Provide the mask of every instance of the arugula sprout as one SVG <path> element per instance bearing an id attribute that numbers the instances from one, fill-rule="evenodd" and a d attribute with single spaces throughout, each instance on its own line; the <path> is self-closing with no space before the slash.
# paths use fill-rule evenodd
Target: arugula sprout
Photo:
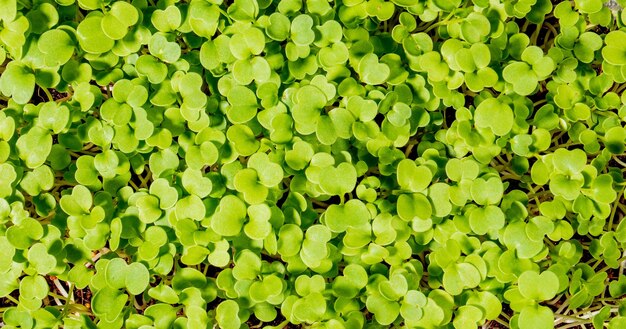
<path id="1" fill-rule="evenodd" d="M 142 1 L 58 0 L 54 1 L 0 0 L 0 229 L 1 317 L 6 328 L 284 328 L 292 324 L 315 328 L 471 328 L 501 326 L 524 329 L 584 326 L 619 328 L 626 326 L 624 268 L 626 239 L 625 211 L 626 83 L 626 1 L 618 0 L 533 1 L 389 0 L 240 0 Z"/>

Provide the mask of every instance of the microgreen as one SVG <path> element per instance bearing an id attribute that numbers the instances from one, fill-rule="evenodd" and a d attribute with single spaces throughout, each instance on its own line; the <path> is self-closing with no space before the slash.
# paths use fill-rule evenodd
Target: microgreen
<path id="1" fill-rule="evenodd" d="M 0 316 L 6 328 L 285 328 L 292 325 L 315 328 L 470 328 L 501 326 L 524 329 L 584 326 L 619 328 L 626 326 L 624 261 L 626 235 L 624 196 L 626 164 L 626 95 L 625 1 L 462 0 L 281 0 L 102 1 L 98 0 L 0 0 L 0 249 Z"/>

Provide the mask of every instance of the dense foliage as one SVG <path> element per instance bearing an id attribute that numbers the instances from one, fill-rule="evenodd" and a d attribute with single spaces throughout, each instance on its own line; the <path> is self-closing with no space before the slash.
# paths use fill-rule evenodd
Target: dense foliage
<path id="1" fill-rule="evenodd" d="M 5 328 L 258 328 L 308 327 L 317 328 L 449 328 L 506 327 L 526 329 L 589 327 L 626 328 L 625 215 L 626 121 L 626 0 L 580 0 L 551 3 L 547 0 L 132 0 L 0 0 L 0 310 Z"/>

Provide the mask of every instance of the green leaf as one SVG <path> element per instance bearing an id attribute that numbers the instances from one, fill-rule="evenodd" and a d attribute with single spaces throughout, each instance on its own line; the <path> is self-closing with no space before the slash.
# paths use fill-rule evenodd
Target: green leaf
<path id="1" fill-rule="evenodd" d="M 152 23 L 159 31 L 164 32 L 170 32 L 176 30 L 180 26 L 182 22 L 182 18 L 180 10 L 175 5 L 170 5 L 164 9 L 158 9 L 153 12 L 151 18 Z"/>
<path id="2" fill-rule="evenodd" d="M 520 313 L 519 318 L 519 325 L 520 329 L 526 329 L 535 328 L 539 329 L 546 328 L 554 328 L 554 315 L 552 311 L 546 306 L 535 305 L 531 305 L 523 308 Z"/>
<path id="3" fill-rule="evenodd" d="M 453 295 L 459 295 L 464 289 L 477 287 L 481 280 L 481 276 L 479 270 L 474 265 L 467 263 L 462 263 L 458 264 L 452 264 L 445 269 L 444 268 L 443 285 L 446 291 Z"/>
<path id="4" fill-rule="evenodd" d="M 304 14 L 296 16 L 292 21 L 291 24 L 291 40 L 297 45 L 303 46 L 307 46 L 312 43 L 315 39 L 315 34 L 312 28 L 313 26 L 313 19 L 307 15 Z"/>
<path id="5" fill-rule="evenodd" d="M 502 198 L 504 192 L 504 188 L 502 183 L 500 179 L 496 177 L 491 177 L 487 179 L 479 178 L 473 181 L 471 187 L 470 192 L 472 197 L 478 204 L 483 205 L 494 204 L 498 204 Z"/>
<path id="6" fill-rule="evenodd" d="M 174 289 L 167 285 L 160 285 L 156 287 L 150 288 L 148 292 L 149 296 L 157 300 L 164 302 L 168 304 L 174 304 L 179 302 L 179 298 Z"/>
<path id="7" fill-rule="evenodd" d="M 235 34 L 232 38 L 229 44 L 229 48 L 233 56 L 237 59 L 244 60 L 256 55 L 260 55 L 265 47 L 265 36 L 261 30 L 253 27 L 242 30 Z"/>
<path id="8" fill-rule="evenodd" d="M 368 84 L 375 85 L 383 84 L 389 78 L 390 74 L 390 68 L 386 64 L 380 63 L 379 64 L 378 57 L 374 54 L 371 53 L 366 55 L 360 60 L 358 68 L 359 75 L 362 81 Z"/>
<path id="9" fill-rule="evenodd" d="M 538 301 L 552 300 L 558 291 L 559 283 L 557 275 L 550 271 L 545 271 L 540 274 L 533 271 L 526 271 L 519 276 L 518 283 L 520 292 L 524 297 Z"/>
<path id="10" fill-rule="evenodd" d="M 367 298 L 366 305 L 367 309 L 374 314 L 377 323 L 384 325 L 389 325 L 395 321 L 398 316 L 400 312 L 400 306 L 397 302 L 389 301 L 381 296 L 372 295 Z"/>
<path id="11" fill-rule="evenodd" d="M 221 328 L 228 329 L 238 329 L 241 325 L 241 321 L 238 316 L 239 309 L 239 305 L 235 301 L 231 300 L 227 300 L 222 302 L 217 306 L 216 311 L 216 318 L 217 322 Z"/>
<path id="12" fill-rule="evenodd" d="M 181 51 L 180 47 L 177 43 L 173 42 L 169 42 L 164 35 L 160 34 L 154 34 L 150 40 L 148 44 L 148 48 L 151 54 L 164 62 L 169 63 L 173 63 L 177 61 L 181 55 Z"/>
<path id="13" fill-rule="evenodd" d="M 109 322 L 115 321 L 120 315 L 128 299 L 128 295 L 125 294 L 118 290 L 107 287 L 105 287 L 94 294 L 92 301 L 92 309 L 94 314 Z"/>
<path id="14" fill-rule="evenodd" d="M 213 188 L 213 184 L 210 178 L 204 176 L 201 171 L 189 168 L 185 170 L 182 176 L 182 184 L 186 191 L 199 197 L 200 198 L 204 198 L 211 193 Z"/>
<path id="15" fill-rule="evenodd" d="M 377 17 L 381 21 L 385 21 L 390 19 L 393 15 L 395 11 L 395 6 L 390 2 L 385 2 L 381 0 L 371 0 L 368 1 L 365 9 L 368 15 Z"/>
<path id="16" fill-rule="evenodd" d="M 254 0 L 235 0 L 233 4 L 228 7 L 228 12 L 229 16 L 238 21 L 250 21 L 255 19 L 258 14 L 259 10 L 259 4 Z"/>
<path id="17" fill-rule="evenodd" d="M 16 16 L 17 12 L 17 3 L 12 1 L 4 0 L 0 2 L 0 19 L 1 19 L 7 22 L 10 22 L 14 20 Z"/>
<path id="18" fill-rule="evenodd" d="M 186 218 L 192 219 L 198 221 L 200 221 L 205 218 L 206 208 L 201 199 L 195 195 L 191 195 L 179 200 L 176 204 L 175 209 L 177 218 L 181 219 Z"/>
<path id="19" fill-rule="evenodd" d="M 254 153 L 248 160 L 248 167 L 253 169 L 257 172 L 259 179 L 260 183 L 267 187 L 273 187 L 279 184 L 283 179 L 284 174 L 282 167 L 278 164 L 271 161 L 267 154 L 263 153 Z"/>
<path id="20" fill-rule="evenodd" d="M 496 99 L 490 98 L 480 103 L 476 109 L 474 118 L 477 127 L 490 129 L 494 134 L 500 136 L 508 134 L 512 129 L 514 121 L 514 117 L 512 109 L 506 104 L 502 103 Z"/>
<path id="21" fill-rule="evenodd" d="M 418 166 L 413 160 L 405 159 L 399 162 L 397 170 L 397 179 L 401 188 L 412 192 L 420 192 L 426 189 L 432 181 L 433 175 L 429 168 L 425 166 Z"/>
<path id="22" fill-rule="evenodd" d="M 51 130 L 53 134 L 58 134 L 64 131 L 70 122 L 70 112 L 67 106 L 63 105 L 59 106 L 53 102 L 46 102 L 41 108 L 39 112 L 39 119 L 38 123 L 45 128 Z"/>
<path id="23" fill-rule="evenodd" d="M 40 243 L 36 243 L 29 248 L 27 257 L 32 266 L 33 266 L 38 274 L 47 274 L 51 272 L 56 266 L 57 262 L 55 257 L 49 254 L 48 249 L 44 244 Z"/>
<path id="24" fill-rule="evenodd" d="M 114 45 L 114 40 L 105 34 L 102 27 L 104 25 L 102 16 L 95 15 L 88 17 L 81 21 L 76 29 L 77 37 L 80 47 L 86 52 L 96 54 L 102 54 L 112 49 Z"/>
<path id="25" fill-rule="evenodd" d="M 290 34 L 291 24 L 290 20 L 284 15 L 278 12 L 274 12 L 269 17 L 269 23 L 265 29 L 267 36 L 276 41 L 283 41 L 288 38 Z"/>
<path id="26" fill-rule="evenodd" d="M 211 228 L 217 233 L 223 236 L 234 236 L 241 232 L 247 213 L 247 209 L 245 203 L 237 197 L 233 195 L 226 195 L 219 202 L 219 204 L 215 214 L 211 217 Z"/>
<path id="27" fill-rule="evenodd" d="M 231 122 L 239 124 L 247 122 L 254 118 L 257 112 L 258 105 L 257 104 L 257 99 L 253 91 L 243 86 L 234 86 L 228 94 L 228 98 L 229 102 L 232 106 L 227 113 L 228 117 Z"/>
<path id="28" fill-rule="evenodd" d="M 41 166 L 46 160 L 52 148 L 52 136 L 47 130 L 38 127 L 34 127 L 18 138 L 16 145 L 20 157 L 25 163 L 28 168 L 35 168 Z"/>
<path id="29" fill-rule="evenodd" d="M 27 299 L 32 299 L 34 298 L 39 299 L 43 299 L 48 295 L 49 291 L 49 287 L 44 277 L 39 275 L 35 276 L 27 276 L 22 278 L 20 282 L 20 296 Z"/>
<path id="30" fill-rule="evenodd" d="M 340 195 L 351 192 L 355 188 L 357 176 L 356 169 L 350 163 L 344 162 L 335 167 L 330 167 L 325 170 L 325 174 L 320 177 L 320 186 L 327 194 L 336 195 Z"/>
<path id="31" fill-rule="evenodd" d="M 331 231 L 338 233 L 344 232 L 346 230 L 351 227 L 357 228 L 362 226 L 368 222 L 371 216 L 365 204 L 359 200 L 353 199 L 342 205 L 330 205 L 324 214 L 325 221 Z"/>
<path id="32" fill-rule="evenodd" d="M 37 196 L 42 192 L 51 190 L 54 186 L 54 173 L 50 167 L 44 165 L 33 170 L 33 171 L 25 173 L 20 183 L 20 187 L 31 196 Z M 11 179 L 11 173 L 10 171 L 6 173 L 8 175 L 7 179 Z M 15 178 L 13 175 L 13 181 Z"/>
<path id="33" fill-rule="evenodd" d="M 45 55 L 45 62 L 47 66 L 58 66 L 67 63 L 75 52 L 75 46 L 74 42 L 66 31 L 58 29 L 52 29 L 54 30 L 49 30 L 43 33 L 40 37 L 37 44 L 39 51 Z"/>
<path id="34" fill-rule="evenodd" d="M 201 37 L 210 38 L 214 35 L 217 29 L 220 12 L 218 6 L 217 6 L 205 1 L 192 1 L 188 9 L 189 14 L 188 18 L 190 26 L 194 33 Z"/>
<path id="35" fill-rule="evenodd" d="M 147 268 L 143 264 L 136 262 L 132 262 L 125 270 L 125 285 L 128 292 L 133 295 L 138 295 L 145 291 L 149 284 L 150 274 Z"/>
<path id="36" fill-rule="evenodd" d="M 106 264 L 105 277 L 106 282 L 107 286 L 113 289 L 120 289 L 124 288 L 126 284 L 125 281 L 128 274 L 126 270 L 128 266 L 124 260 L 120 258 L 116 258 L 111 260 Z"/>
<path id="37" fill-rule="evenodd" d="M 432 207 L 430 201 L 423 194 L 417 193 L 411 194 L 403 194 L 398 197 L 397 204 L 397 208 L 398 216 L 402 219 L 406 221 L 411 221 L 416 219 L 426 221 L 430 220 L 432 213 Z"/>
<path id="38" fill-rule="evenodd" d="M 483 208 L 476 208 L 469 213 L 469 222 L 470 226 L 475 233 L 482 235 L 495 232 L 504 227 L 505 223 L 505 214 L 500 208 L 495 206 L 490 205 Z"/>
<path id="39" fill-rule="evenodd" d="M 8 197 L 12 195 L 14 191 L 13 184 L 17 178 L 17 174 L 14 167 L 9 163 L 2 163 L 0 166 L 0 198 L 4 198 Z"/>
<path id="40" fill-rule="evenodd" d="M 28 103 L 33 95 L 35 86 L 35 76 L 33 70 L 24 64 L 17 61 L 12 61 L 7 64 L 5 69 L 0 78 L 0 92 L 7 96 L 11 96 L 16 103 L 20 104 L 24 104 Z"/>
<path id="41" fill-rule="evenodd" d="M 137 71 L 141 76 L 146 76 L 151 83 L 156 84 L 163 82 L 167 76 L 167 66 L 163 63 L 159 62 L 154 56 L 148 55 L 142 55 L 137 59 L 136 66 Z"/>
<path id="42" fill-rule="evenodd" d="M 56 8 L 52 4 L 48 3 L 42 3 L 31 9 L 26 15 L 31 23 L 31 28 L 33 32 L 39 34 L 51 28 L 58 23 L 59 19 L 59 14 Z"/>
<path id="43" fill-rule="evenodd" d="M 284 257 L 289 257 L 297 255 L 300 250 L 301 244 L 303 240 L 304 235 L 301 228 L 299 226 L 292 224 L 286 224 L 281 227 L 278 233 L 278 252 Z"/>

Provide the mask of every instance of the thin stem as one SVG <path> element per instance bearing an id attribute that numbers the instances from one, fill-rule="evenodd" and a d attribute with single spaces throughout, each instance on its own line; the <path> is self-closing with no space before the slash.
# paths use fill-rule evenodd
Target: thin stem
<path id="1" fill-rule="evenodd" d="M 71 99 L 73 95 L 72 94 L 68 92 L 68 95 L 67 95 L 62 98 L 56 100 L 57 103 L 61 103 L 65 101 L 67 101 Z"/>
<path id="2" fill-rule="evenodd" d="M 73 156 L 77 158 L 83 155 L 96 155 L 96 153 L 84 150 L 79 151 L 84 154 L 80 154 L 72 151 L 69 152 L 71 156 Z"/>
<path id="3" fill-rule="evenodd" d="M 410 141 L 407 146 L 404 153 L 405 153 L 405 157 L 409 158 L 409 154 L 410 154 L 413 148 L 417 143 L 417 141 Z M 445 123 L 445 120 L 444 121 Z"/>
<path id="4" fill-rule="evenodd" d="M 519 180 L 520 178 L 519 176 L 508 172 L 503 172 L 501 176 L 500 175 L 501 180 Z"/>
<path id="5" fill-rule="evenodd" d="M 539 24 L 536 26 L 536 30 L 533 33 L 531 37 L 531 43 L 532 45 L 536 45 L 539 34 L 543 24 Z M 528 20 L 525 22 L 529 22 Z"/>
<path id="6" fill-rule="evenodd" d="M 145 305 L 140 305 L 138 301 L 137 300 L 136 296 L 132 296 L 131 294 L 131 298 L 133 299 L 133 304 L 136 309 L 143 310 L 145 309 Z"/>
<path id="7" fill-rule="evenodd" d="M 584 319 L 588 319 L 592 313 L 593 313 L 601 309 L 604 306 L 599 305 L 593 307 L 582 310 L 578 312 L 572 313 L 571 316 L 580 318 Z"/>
<path id="8" fill-rule="evenodd" d="M 49 220 L 55 216 L 56 215 L 56 211 L 53 211 L 46 216 L 45 217 L 41 217 L 37 218 L 38 221 L 43 224 L 45 223 L 49 223 Z"/>
<path id="9" fill-rule="evenodd" d="M 619 302 L 621 300 L 614 298 L 597 298 L 599 299 L 594 299 L 594 301 L 606 302 L 610 302 L 615 303 Z"/>
<path id="10" fill-rule="evenodd" d="M 555 314 L 559 314 L 563 312 L 563 310 L 565 310 L 569 304 L 569 300 L 567 297 L 566 299 L 563 303 L 555 312 Z"/>
<path id="11" fill-rule="evenodd" d="M 547 302 L 545 303 L 549 305 L 554 305 L 562 298 L 564 294 L 560 294 L 558 295 L 554 298 L 551 300 Z"/>
<path id="12" fill-rule="evenodd" d="M 619 274 L 620 276 L 623 275 L 625 266 L 626 266 L 626 262 L 621 262 L 620 265 Z M 622 257 L 626 256 L 626 251 L 624 251 L 622 255 Z"/>
<path id="13" fill-rule="evenodd" d="M 129 183 L 136 191 L 140 189 L 132 180 L 130 181 L 129 182 Z"/>
<path id="14" fill-rule="evenodd" d="M 54 278 L 53 283 L 65 300 L 68 296 L 68 292 L 65 289 L 61 284 L 59 280 Z"/>
<path id="15" fill-rule="evenodd" d="M 552 138 L 552 142 L 555 143 L 565 134 L 566 134 L 566 131 L 563 131 L 559 133 L 559 134 Z"/>
<path id="16" fill-rule="evenodd" d="M 545 191 L 539 191 L 534 193 L 528 194 L 528 198 L 530 199 L 533 198 L 537 198 L 546 195 L 551 194 L 551 191 L 547 190 L 543 190 Z"/>
<path id="17" fill-rule="evenodd" d="M 509 323 L 508 323 L 504 321 L 498 317 L 499 318 L 495 318 L 494 321 L 495 321 L 499 324 L 503 326 L 508 328 L 509 327 Z"/>
<path id="18" fill-rule="evenodd" d="M 532 184 L 528 183 L 527 185 L 529 190 L 533 193 L 530 194 L 534 197 L 532 197 L 534 200 L 537 206 L 541 205 L 540 204 L 540 202 L 537 196 L 537 192 L 538 193 L 532 186 Z M 529 198 L 530 200 L 530 197 Z"/>
<path id="19" fill-rule="evenodd" d="M 525 32 L 528 27 L 530 23 L 530 21 L 528 20 L 526 20 L 523 25 L 521 29 L 520 30 L 521 32 Z"/>
<path id="20" fill-rule="evenodd" d="M 584 321 L 580 321 L 569 324 L 559 327 L 559 329 L 565 329 L 570 328 L 579 327 L 584 324 L 592 323 L 592 321 L 591 320 L 588 320 Z"/>
<path id="21" fill-rule="evenodd" d="M 91 316 L 92 315 L 91 310 L 87 307 L 81 304 L 70 304 L 69 306 L 68 313 L 78 313 L 87 315 Z M 65 309 L 66 305 L 59 305 L 55 306 L 50 306 L 57 309 Z"/>
<path id="22" fill-rule="evenodd" d="M 597 260 L 593 266 L 592 267 L 593 271 L 594 270 L 602 263 L 602 260 Z M 590 261 L 592 261 L 591 259 Z"/>
<path id="23" fill-rule="evenodd" d="M 554 32 L 548 27 L 547 26 L 548 30 L 544 36 L 544 42 L 542 46 L 543 49 L 549 49 L 549 47 L 547 47 L 548 43 L 551 41 L 550 37 L 552 36 L 552 32 Z"/>
<path id="24" fill-rule="evenodd" d="M 56 299 L 68 301 L 68 298 L 58 294 L 51 292 L 49 292 L 48 295 Z M 67 302 L 66 303 L 67 305 Z"/>
<path id="25" fill-rule="evenodd" d="M 579 321 L 585 321 L 586 319 L 581 318 L 573 316 L 567 315 L 558 314 L 557 316 L 556 314 L 556 319 L 555 323 L 559 323 L 564 321 L 562 320 Z"/>
<path id="26" fill-rule="evenodd" d="M 31 9 L 32 7 L 31 2 L 27 0 L 17 0 L 18 4 L 19 3 L 27 9 Z"/>
<path id="27" fill-rule="evenodd" d="M 504 160 L 501 155 L 497 155 L 496 157 L 504 166 L 508 166 L 508 161 Z"/>
<path id="28" fill-rule="evenodd" d="M 149 188 L 148 187 L 148 181 L 152 178 L 152 174 L 150 170 L 147 170 L 147 172 L 144 178 L 142 179 L 140 178 L 141 183 L 141 187 Z"/>
<path id="29" fill-rule="evenodd" d="M 56 182 L 57 186 L 73 186 L 77 184 L 75 183 L 69 182 L 65 180 L 61 180 Z"/>
<path id="30" fill-rule="evenodd" d="M 611 230 L 612 230 L 613 223 L 617 208 L 622 198 L 624 191 L 624 189 L 620 189 L 620 191 L 615 201 L 614 202 L 611 213 L 609 218 L 608 229 Z"/>
<path id="31" fill-rule="evenodd" d="M 219 6 L 217 7 L 219 11 L 229 22 L 230 23 L 234 22 L 232 20 L 226 11 L 225 11 L 220 7 Z"/>
<path id="32" fill-rule="evenodd" d="M 74 284 L 72 283 L 70 283 L 69 291 L 68 296 L 69 294 L 69 298 L 66 303 L 62 313 L 65 315 L 67 315 L 69 311 L 71 303 L 73 300 L 74 294 L 73 296 Z"/>
<path id="33" fill-rule="evenodd" d="M 82 151 L 86 151 L 90 149 L 95 146 L 93 143 L 89 142 L 90 143 L 85 144 L 83 148 L 82 147 Z"/>
<path id="34" fill-rule="evenodd" d="M 454 20 L 446 21 L 440 21 L 436 23 L 430 25 L 427 29 L 422 32 L 427 33 L 429 32 L 435 28 L 440 26 L 443 25 L 447 25 L 460 22 L 464 20 L 462 19 L 452 19 Z"/>
<path id="35" fill-rule="evenodd" d="M 288 323 L 289 325 L 289 320 L 286 320 L 282 322 L 274 327 L 272 328 L 276 329 L 280 329 L 284 328 Z"/>
<path id="36" fill-rule="evenodd" d="M 5 298 L 9 299 L 9 300 L 17 305 L 18 303 L 19 305 L 19 301 L 17 300 L 13 297 L 9 295 L 6 295 Z"/>
<path id="37" fill-rule="evenodd" d="M 612 159 L 616 162 L 623 166 L 624 167 L 626 167 L 626 163 L 624 162 L 620 159 L 618 158 L 620 157 L 613 156 Z"/>
<path id="38" fill-rule="evenodd" d="M 581 143 L 578 143 L 570 141 L 570 142 L 565 143 L 557 145 L 554 146 L 550 148 L 543 152 L 548 153 L 549 153 L 557 149 L 564 148 L 575 145 L 579 145 Z"/>
<path id="39" fill-rule="evenodd" d="M 311 201 L 312 203 L 321 207 L 327 208 L 329 205 L 326 203 L 315 199 L 311 199 Z"/>
<path id="40" fill-rule="evenodd" d="M 46 96 L 50 102 L 54 102 L 54 99 L 50 92 L 47 88 L 41 88 L 44 92 L 46 95 Z"/>
<path id="41" fill-rule="evenodd" d="M 552 33 L 556 36 L 558 35 L 558 33 L 556 29 L 551 23 L 547 22 L 544 23 Z"/>
<path id="42" fill-rule="evenodd" d="M 604 272 L 611 268 L 609 265 L 606 265 L 606 266 L 599 270 L 598 273 L 600 272 Z M 619 258 L 617 262 L 620 263 L 625 261 L 626 260 L 626 256 Z"/>

